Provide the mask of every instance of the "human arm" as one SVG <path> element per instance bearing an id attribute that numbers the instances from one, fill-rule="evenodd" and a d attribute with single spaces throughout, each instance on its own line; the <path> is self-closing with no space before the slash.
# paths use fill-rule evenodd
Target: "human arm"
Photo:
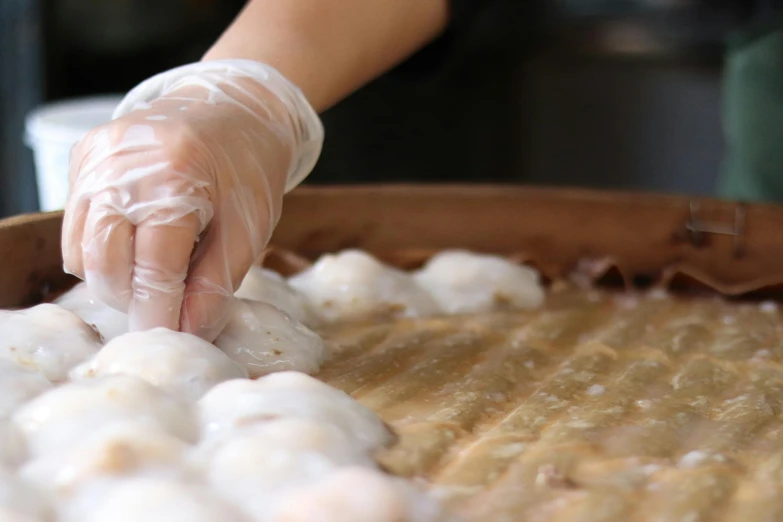
<path id="1" fill-rule="evenodd" d="M 114 121 L 91 132 L 72 151 L 71 186 L 63 228 L 63 256 L 66 270 L 84 279 L 101 300 L 130 314 L 131 329 L 140 330 L 161 326 L 186 331 L 211 340 L 220 332 L 229 312 L 235 288 L 267 243 L 281 211 L 283 193 L 308 173 L 320 151 L 323 132 L 314 109 L 322 110 L 381 73 L 436 35 L 447 21 L 447 0 L 342 0 L 338 11 L 334 3 L 315 0 L 253 0 L 201 62 L 168 72 L 144 82 L 127 96 Z"/>
<path id="2" fill-rule="evenodd" d="M 446 27 L 449 16 L 449 0 L 251 0 L 234 22 L 202 59 L 209 60 L 232 58 L 244 58 L 271 64 L 302 90 L 316 110 L 321 112 L 392 67 L 436 37 Z"/>

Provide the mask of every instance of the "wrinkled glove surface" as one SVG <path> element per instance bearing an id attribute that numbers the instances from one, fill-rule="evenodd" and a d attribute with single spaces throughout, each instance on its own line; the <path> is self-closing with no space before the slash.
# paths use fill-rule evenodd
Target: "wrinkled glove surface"
<path id="1" fill-rule="evenodd" d="M 65 270 L 84 279 L 97 297 L 114 308 L 129 313 L 132 332 L 162 326 L 189 332 L 211 341 L 225 325 L 235 291 L 254 260 L 262 253 L 280 216 L 283 194 L 304 179 L 317 161 L 324 137 L 320 120 L 301 92 L 272 67 L 245 59 L 196 63 L 175 69 L 146 80 L 128 94 L 118 108 L 113 121 L 90 132 L 72 151 L 69 177 L 70 191 L 65 211 L 62 245 Z"/>

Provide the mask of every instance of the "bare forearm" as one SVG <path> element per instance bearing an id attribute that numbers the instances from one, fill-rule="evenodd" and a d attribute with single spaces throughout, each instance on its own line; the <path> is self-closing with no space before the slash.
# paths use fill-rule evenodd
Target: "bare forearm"
<path id="1" fill-rule="evenodd" d="M 260 61 L 273 66 L 301 88 L 317 111 L 324 110 L 392 67 L 436 37 L 445 27 L 448 17 L 448 0 L 251 0 L 240 15 L 205 56 L 204 60 L 242 58 Z"/>

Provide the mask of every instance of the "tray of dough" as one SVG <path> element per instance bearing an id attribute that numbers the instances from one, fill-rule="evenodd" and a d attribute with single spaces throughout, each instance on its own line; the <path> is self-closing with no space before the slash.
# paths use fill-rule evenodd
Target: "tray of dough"
<path id="1" fill-rule="evenodd" d="M 372 476 L 344 474 L 320 489 L 303 490 L 296 509 L 276 514 L 240 509 L 234 520 L 326 520 L 319 505 L 343 505 L 336 520 L 597 521 L 769 521 L 783 519 L 783 328 L 779 306 L 783 279 L 783 208 L 684 197 L 492 186 L 419 187 L 303 187 L 286 197 L 284 216 L 256 272 L 275 272 L 307 298 L 319 320 L 302 319 L 323 342 L 324 358 L 305 372 L 350 398 L 378 418 L 378 424 L 367 424 L 370 415 L 348 423 L 375 442 L 366 448 L 373 467 L 411 490 L 384 497 Z M 60 213 L 17 217 L 0 223 L 0 307 L 15 309 L 56 301 L 78 281 L 62 273 L 59 246 Z M 340 488 L 362 487 L 366 478 L 369 498 L 383 507 L 383 515 L 340 504 Z M 414 280 L 435 296 L 436 308 L 415 296 L 397 300 L 394 292 Z M 122 452 L 108 451 L 96 467 L 107 474 L 132 468 Z M 524 288 L 503 277 L 508 266 L 521 267 L 532 277 Z M 213 399 L 208 414 L 219 420 L 233 415 L 234 406 Z M 32 430 L 32 453 L 54 442 Z M 330 266 L 346 256 L 356 256 L 356 264 Z M 415 489 L 437 508 L 410 497 Z M 94 362 L 81 375 L 108 367 Z M 58 467 L 46 459 L 37 473 Z M 241 422 L 269 421 L 278 414 L 267 415 Z M 29 406 L 22 420 L 40 414 Z M 349 415 L 336 409 L 322 415 Z"/>

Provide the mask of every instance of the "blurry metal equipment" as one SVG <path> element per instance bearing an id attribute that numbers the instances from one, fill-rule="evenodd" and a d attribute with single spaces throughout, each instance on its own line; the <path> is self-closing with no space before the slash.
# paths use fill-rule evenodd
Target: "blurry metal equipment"
<path id="1" fill-rule="evenodd" d="M 197 22 L 203 12 L 207 12 L 216 2 L 212 0 L 190 1 L 182 0 L 56 0 L 52 2 L 54 17 L 53 23 L 57 28 L 61 38 L 71 46 L 87 52 L 114 53 L 127 53 L 176 41 L 182 34 L 190 31 Z"/>
<path id="2" fill-rule="evenodd" d="M 40 0 L 0 0 L 0 217 L 37 210 L 37 195 L 31 154 L 22 144 L 25 114 L 42 101 L 42 45 L 40 20 L 42 12 Z"/>
<path id="3" fill-rule="evenodd" d="M 0 0 L 0 216 L 37 210 L 37 194 L 31 153 L 22 142 L 25 114 L 43 102 L 110 92 L 124 92 L 143 79 L 159 71 L 189 61 L 197 60 L 238 11 L 245 0 Z"/>
<path id="4" fill-rule="evenodd" d="M 243 4 L 243 0 L 41 0 L 46 3 L 46 94 L 48 99 L 73 98 L 109 92 L 125 92 L 142 80 L 161 71 L 185 63 L 198 60 L 230 22 Z"/>
<path id="5" fill-rule="evenodd" d="M 699 59 L 716 57 L 720 55 L 726 31 L 738 24 L 743 6 L 742 1 L 732 0 L 552 0 L 547 9 L 550 16 L 549 34 L 559 47 L 581 55 L 606 56 L 625 56 L 639 58 L 672 58 L 695 57 Z"/>

